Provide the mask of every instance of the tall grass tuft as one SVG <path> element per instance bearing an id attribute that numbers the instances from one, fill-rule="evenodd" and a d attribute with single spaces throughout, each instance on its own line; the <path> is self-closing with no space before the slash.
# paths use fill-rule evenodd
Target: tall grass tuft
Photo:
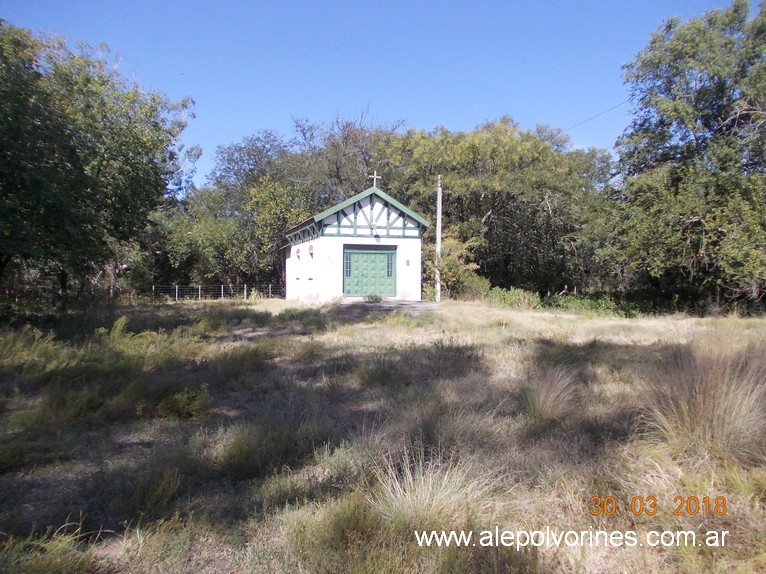
<path id="1" fill-rule="evenodd" d="M 378 484 L 368 497 L 368 501 L 393 530 L 408 533 L 417 530 L 441 528 L 458 528 L 464 525 L 470 518 L 488 512 L 492 479 L 485 473 L 480 472 L 468 461 L 458 461 L 429 455 L 425 449 L 416 447 L 406 450 L 398 457 L 389 457 L 381 464 L 374 466 L 373 473 Z"/>
<path id="2" fill-rule="evenodd" d="M 673 448 L 674 453 L 684 459 L 701 462 L 712 458 L 719 461 L 733 461 L 748 466 L 766 463 L 766 366 L 764 345 L 742 349 L 727 349 L 725 342 L 711 340 L 692 350 L 680 352 L 669 358 L 648 384 L 650 428 Z"/>
<path id="3" fill-rule="evenodd" d="M 18 539 L 12 537 L 0 542 L 0 571 L 10 574 L 93 574 L 101 572 L 107 572 L 107 568 L 101 568 L 87 548 L 81 544 L 82 535 L 79 528 L 74 532 L 64 532 L 63 527 L 50 536 L 22 538 Z"/>
<path id="4" fill-rule="evenodd" d="M 162 399 L 157 406 L 157 413 L 161 416 L 171 416 L 183 419 L 203 420 L 206 416 L 211 402 L 207 385 L 203 385 L 196 389 L 189 388 L 183 389 Z"/>
<path id="5" fill-rule="evenodd" d="M 566 365 L 559 365 L 544 369 L 530 376 L 528 380 L 522 387 L 520 391 L 520 410 L 537 423 L 548 424 L 561 422 L 576 411 L 580 404 L 576 370 Z"/>
<path id="6" fill-rule="evenodd" d="M 171 510 L 184 478 L 183 474 L 179 468 L 174 466 L 162 469 L 157 468 L 149 470 L 139 477 L 130 500 L 130 510 L 144 519 L 156 518 L 165 515 Z"/>
<path id="7" fill-rule="evenodd" d="M 315 507 L 305 507 L 287 519 L 287 531 L 292 551 L 302 564 L 305 571 L 318 573 L 396 571 L 392 569 L 383 569 L 371 567 L 370 554 L 381 547 L 381 519 L 370 506 L 364 495 L 358 492 L 350 492 L 331 502 Z"/>
<path id="8" fill-rule="evenodd" d="M 236 424 L 222 432 L 221 440 L 222 444 L 219 460 L 220 465 L 225 474 L 238 480 L 262 476 L 287 463 L 296 455 L 295 450 L 294 430 L 288 422 L 274 418 L 269 420 L 265 424 L 245 423 Z"/>

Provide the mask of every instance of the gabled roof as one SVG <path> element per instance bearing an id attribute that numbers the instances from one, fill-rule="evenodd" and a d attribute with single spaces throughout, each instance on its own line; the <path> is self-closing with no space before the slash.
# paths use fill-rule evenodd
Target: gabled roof
<path id="1" fill-rule="evenodd" d="M 431 225 L 428 221 L 405 206 L 387 194 L 377 187 L 371 187 L 366 190 L 314 216 L 313 220 L 318 222 L 335 213 L 350 206 L 366 197 L 374 194 L 398 209 L 425 227 Z"/>
<path id="2" fill-rule="evenodd" d="M 377 187 L 371 187 L 366 190 L 320 213 L 315 215 L 287 230 L 285 234 L 289 235 L 294 231 L 307 225 L 313 223 L 318 223 L 329 216 L 334 214 L 373 194 L 377 196 L 384 201 L 401 211 L 424 227 L 429 227 L 431 223 L 387 194 Z"/>

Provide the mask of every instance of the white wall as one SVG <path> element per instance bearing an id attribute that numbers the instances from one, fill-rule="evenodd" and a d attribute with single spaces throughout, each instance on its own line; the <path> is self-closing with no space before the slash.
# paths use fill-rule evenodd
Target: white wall
<path id="1" fill-rule="evenodd" d="M 421 241 L 419 237 L 395 238 L 373 237 L 336 237 L 324 236 L 314 240 L 290 247 L 290 254 L 286 261 L 287 300 L 299 300 L 309 303 L 323 303 L 343 296 L 343 245 L 359 245 L 396 246 L 396 299 L 421 301 Z M 309 255 L 309 246 L 313 246 L 313 256 Z M 300 258 L 296 253 L 300 249 Z"/>
<path id="2" fill-rule="evenodd" d="M 286 261 L 286 299 L 291 300 L 300 300 L 309 303 L 318 302 L 318 294 L 322 292 L 322 284 L 323 277 L 318 264 L 319 240 L 309 242 L 291 246 L 289 256 Z M 310 254 L 309 246 L 313 247 L 314 253 Z"/>

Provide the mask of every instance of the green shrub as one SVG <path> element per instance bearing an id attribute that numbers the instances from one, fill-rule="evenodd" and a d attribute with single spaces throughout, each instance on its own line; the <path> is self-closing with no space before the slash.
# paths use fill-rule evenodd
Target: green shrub
<path id="1" fill-rule="evenodd" d="M 620 309 L 615 300 L 607 296 L 572 295 L 562 296 L 554 295 L 543 300 L 543 307 L 550 308 L 581 314 L 586 313 L 591 313 L 599 315 L 619 315 Z"/>
<path id="2" fill-rule="evenodd" d="M 442 298 L 450 298 L 464 300 L 480 300 L 486 297 L 490 290 L 491 286 L 490 280 L 479 275 L 469 267 L 462 267 L 459 269 L 453 269 L 451 274 L 447 276 L 442 275 Z M 422 299 L 425 301 L 434 301 L 436 293 L 433 280 L 423 284 Z"/>
<path id="3" fill-rule="evenodd" d="M 306 308 L 288 308 L 279 313 L 275 319 L 275 323 L 296 323 L 303 327 L 307 328 L 312 332 L 319 332 L 327 330 L 328 324 L 327 318 L 320 309 Z"/>
<path id="4" fill-rule="evenodd" d="M 491 304 L 498 306 L 519 309 L 536 309 L 540 307 L 540 301 L 538 296 L 534 293 L 514 288 L 505 289 L 497 287 L 493 287 L 485 296 L 485 300 Z"/>
<path id="5" fill-rule="evenodd" d="M 33 372 L 41 370 L 51 363 L 56 361 L 62 354 L 62 348 L 55 340 L 53 333 L 44 334 L 39 330 L 26 325 L 22 328 L 17 330 L 6 330 L 0 333 L 0 365 L 11 367 L 19 372 Z"/>
<path id="6" fill-rule="evenodd" d="M 450 294 L 454 298 L 469 300 L 480 300 L 487 297 L 491 289 L 491 284 L 489 279 L 479 275 L 472 270 L 466 268 L 461 271 L 455 284 Z"/>
<path id="7" fill-rule="evenodd" d="M 127 326 L 128 320 L 128 316 L 120 316 L 114 323 L 108 337 L 110 341 L 114 344 L 118 344 L 125 339 L 129 338 L 131 336 L 130 333 L 126 333 L 125 330 Z"/>
<path id="8" fill-rule="evenodd" d="M 72 384 L 57 383 L 49 386 L 37 408 L 37 414 L 40 419 L 52 421 L 67 422 L 81 419 L 94 414 L 101 408 L 105 400 L 105 390 L 101 388 L 97 381 L 78 388 Z"/>
<path id="9" fill-rule="evenodd" d="M 191 327 L 191 332 L 196 335 L 204 335 L 218 331 L 223 327 L 223 321 L 219 318 L 206 315 L 195 321 Z"/>
<path id="10" fill-rule="evenodd" d="M 570 295 L 565 296 L 553 295 L 542 300 L 542 306 L 546 308 L 555 309 L 580 314 L 592 314 L 602 316 L 616 316 L 635 317 L 647 312 L 646 305 L 628 301 L 623 298 L 615 297 L 605 293 Z"/>
<path id="11" fill-rule="evenodd" d="M 379 516 L 361 493 L 353 492 L 341 496 L 338 500 L 322 505 L 314 514 L 296 517 L 288 523 L 288 535 L 293 550 L 308 572 L 332 572 L 345 571 L 349 572 L 376 571 L 367 564 L 367 554 L 370 550 L 370 541 L 374 539 L 380 545 L 382 523 Z"/>
<path id="12" fill-rule="evenodd" d="M 0 446 L 0 474 L 19 468 L 31 461 L 36 462 L 42 458 L 49 457 L 51 448 L 47 442 L 17 441 L 7 438 Z"/>
<path id="13" fill-rule="evenodd" d="M 210 367 L 214 374 L 225 381 L 240 379 L 261 372 L 274 357 L 274 349 L 270 342 L 260 344 L 247 344 L 228 349 L 216 356 Z"/>
<path id="14" fill-rule="evenodd" d="M 149 401 L 148 385 L 145 379 L 141 378 L 130 382 L 121 389 L 118 394 L 106 400 L 101 409 L 99 414 L 104 421 L 112 421 L 128 419 L 144 415 Z"/>

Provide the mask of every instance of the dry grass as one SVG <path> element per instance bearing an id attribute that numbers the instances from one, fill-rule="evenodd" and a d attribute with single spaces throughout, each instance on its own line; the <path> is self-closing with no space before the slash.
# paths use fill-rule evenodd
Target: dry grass
<path id="1" fill-rule="evenodd" d="M 669 443 L 678 457 L 686 460 L 690 463 L 706 464 L 711 461 L 736 463 L 747 466 L 766 464 L 766 348 L 761 342 L 744 346 L 732 346 L 729 339 L 719 335 L 694 344 L 691 349 L 679 351 L 658 367 L 648 386 L 649 398 L 650 426 L 661 438 Z"/>
<path id="2" fill-rule="evenodd" d="M 666 317 L 635 318 L 504 309 L 478 303 L 445 302 L 438 311 L 415 316 L 398 313 L 345 314 L 335 307 L 295 307 L 285 301 L 259 301 L 253 305 L 191 303 L 95 310 L 47 328 L 22 327 L 0 333 L 0 572 L 286 572 L 499 572 L 766 571 L 766 379 L 766 322 L 762 319 Z M 509 530 L 661 530 L 730 531 L 727 548 L 566 546 L 533 548 L 420 548 L 411 531 L 433 528 L 487 530 L 496 527 Z M 657 498 L 657 515 L 624 513 L 592 517 L 588 507 L 592 496 L 613 497 L 624 508 L 634 497 Z M 727 498 L 726 512 L 673 514 L 676 497 Z"/>
<path id="3" fill-rule="evenodd" d="M 578 378 L 576 370 L 565 364 L 547 368 L 537 373 L 530 375 L 528 380 L 522 388 L 520 395 L 520 402 L 521 410 L 535 422 L 545 424 L 560 423 L 579 410 Z"/>
<path id="4" fill-rule="evenodd" d="M 383 520 L 388 522 L 391 528 L 409 534 L 415 530 L 463 527 L 471 518 L 489 523 L 492 519 L 490 497 L 494 480 L 491 474 L 477 472 L 477 464 L 453 459 L 429 453 L 422 447 L 413 449 L 406 449 L 402 455 L 375 462 L 372 471 L 377 484 L 369 489 L 368 500 Z"/>

